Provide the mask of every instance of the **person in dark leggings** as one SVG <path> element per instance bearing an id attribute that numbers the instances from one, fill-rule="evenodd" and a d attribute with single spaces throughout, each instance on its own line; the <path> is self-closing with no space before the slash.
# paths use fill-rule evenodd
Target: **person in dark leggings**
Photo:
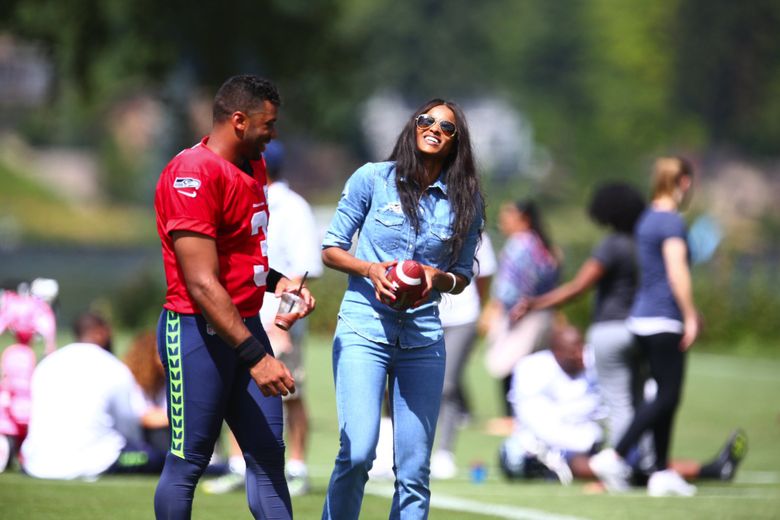
<path id="1" fill-rule="evenodd" d="M 642 352 L 649 363 L 650 369 L 658 389 L 656 397 L 638 409 L 629 427 L 614 449 L 620 454 L 627 454 L 645 431 L 652 430 L 656 454 L 655 467 L 660 468 L 668 468 L 668 462 L 672 422 L 681 398 L 686 355 L 679 349 L 680 335 L 672 333 L 660 333 L 646 336 L 637 335 L 636 338 Z"/>
<path id="2" fill-rule="evenodd" d="M 645 432 L 652 432 L 656 454 L 655 469 L 648 482 L 648 493 L 653 496 L 668 495 L 692 496 L 697 490 L 673 470 L 668 468 L 668 461 L 673 420 L 679 404 L 682 390 L 686 353 L 698 336 L 699 320 L 692 296 L 685 223 L 677 211 L 687 203 L 692 183 L 692 169 L 688 161 L 679 157 L 663 157 L 656 160 L 653 175 L 653 202 L 640 218 L 635 233 L 638 263 L 640 268 L 640 285 L 627 322 L 628 328 L 636 337 L 641 349 L 649 363 L 651 375 L 657 384 L 657 394 L 654 399 L 640 406 L 627 430 L 614 448 L 603 450 L 590 459 L 590 467 L 610 491 L 622 491 L 627 489 L 630 470 L 624 459 Z"/>

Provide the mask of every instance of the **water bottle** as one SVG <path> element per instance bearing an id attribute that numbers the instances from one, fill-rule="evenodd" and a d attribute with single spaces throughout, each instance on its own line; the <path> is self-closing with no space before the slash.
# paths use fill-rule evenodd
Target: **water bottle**
<path id="1" fill-rule="evenodd" d="M 470 474 L 471 482 L 475 484 L 480 484 L 484 482 L 486 478 L 487 471 L 485 466 L 482 461 L 474 461 L 471 465 L 470 470 Z"/>

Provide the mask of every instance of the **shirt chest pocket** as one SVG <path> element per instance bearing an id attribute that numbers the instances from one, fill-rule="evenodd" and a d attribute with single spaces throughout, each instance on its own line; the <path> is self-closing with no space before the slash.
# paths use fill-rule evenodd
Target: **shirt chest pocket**
<path id="1" fill-rule="evenodd" d="M 375 213 L 373 221 L 373 226 L 372 241 L 380 247 L 384 251 L 390 253 L 397 252 L 403 245 L 405 216 L 401 213 L 390 210 L 380 210 Z"/>
<path id="2" fill-rule="evenodd" d="M 430 227 L 429 231 L 429 235 L 426 239 L 426 244 L 425 249 L 426 253 L 426 257 L 438 263 L 442 262 L 446 259 L 449 247 L 449 243 L 452 237 L 452 230 L 450 226 L 433 223 Z"/>

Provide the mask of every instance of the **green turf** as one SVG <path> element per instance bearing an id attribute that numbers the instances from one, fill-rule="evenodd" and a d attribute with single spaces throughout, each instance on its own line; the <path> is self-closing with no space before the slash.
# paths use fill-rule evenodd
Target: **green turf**
<path id="1" fill-rule="evenodd" d="M 500 439 L 484 433 L 484 423 L 499 412 L 498 383 L 487 377 L 481 367 L 481 352 L 477 352 L 468 372 L 469 389 L 474 408 L 473 422 L 461 431 L 456 453 L 461 473 L 454 481 L 433 482 L 434 507 L 429 518 L 444 520 L 507 518 L 561 518 L 553 515 L 598 519 L 780 518 L 780 386 L 780 360 L 747 359 L 694 352 L 690 358 L 685 397 L 677 424 L 673 453 L 675 457 L 707 459 L 716 453 L 732 428 L 739 425 L 749 433 L 749 453 L 734 482 L 699 484 L 699 494 L 692 498 L 650 498 L 640 491 L 617 497 L 586 494 L 582 482 L 566 488 L 552 483 L 505 483 L 500 477 L 494 461 Z M 107 477 L 93 483 L 38 481 L 22 476 L 15 470 L 0 475 L 0 519 L 142 519 L 152 517 L 152 497 L 156 480 L 142 477 Z M 294 511 L 298 519 L 319 518 L 330 469 L 337 450 L 337 430 L 330 367 L 329 341 L 312 341 L 307 352 L 308 379 L 306 388 L 312 428 L 309 461 L 314 483 L 311 495 L 294 499 Z M 211 496 L 197 492 L 193 518 L 200 519 L 250 518 L 242 492 Z M 392 487 L 387 481 L 369 485 L 361 519 L 387 518 Z M 477 459 L 487 464 L 488 478 L 482 485 L 469 482 L 468 465 Z M 487 515 L 467 510 L 475 505 L 483 513 L 500 506 L 509 507 L 513 513 Z M 435 506 L 436 502 L 456 503 L 461 512 Z"/>

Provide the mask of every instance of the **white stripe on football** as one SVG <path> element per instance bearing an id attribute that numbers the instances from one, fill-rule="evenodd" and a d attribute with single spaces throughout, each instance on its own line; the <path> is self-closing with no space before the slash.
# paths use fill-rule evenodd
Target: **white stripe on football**
<path id="1" fill-rule="evenodd" d="M 413 286 L 420 285 L 422 282 L 422 278 L 413 278 L 407 275 L 404 270 L 404 265 L 407 261 L 400 261 L 396 267 L 395 272 L 396 276 L 403 282 L 408 285 Z"/>

